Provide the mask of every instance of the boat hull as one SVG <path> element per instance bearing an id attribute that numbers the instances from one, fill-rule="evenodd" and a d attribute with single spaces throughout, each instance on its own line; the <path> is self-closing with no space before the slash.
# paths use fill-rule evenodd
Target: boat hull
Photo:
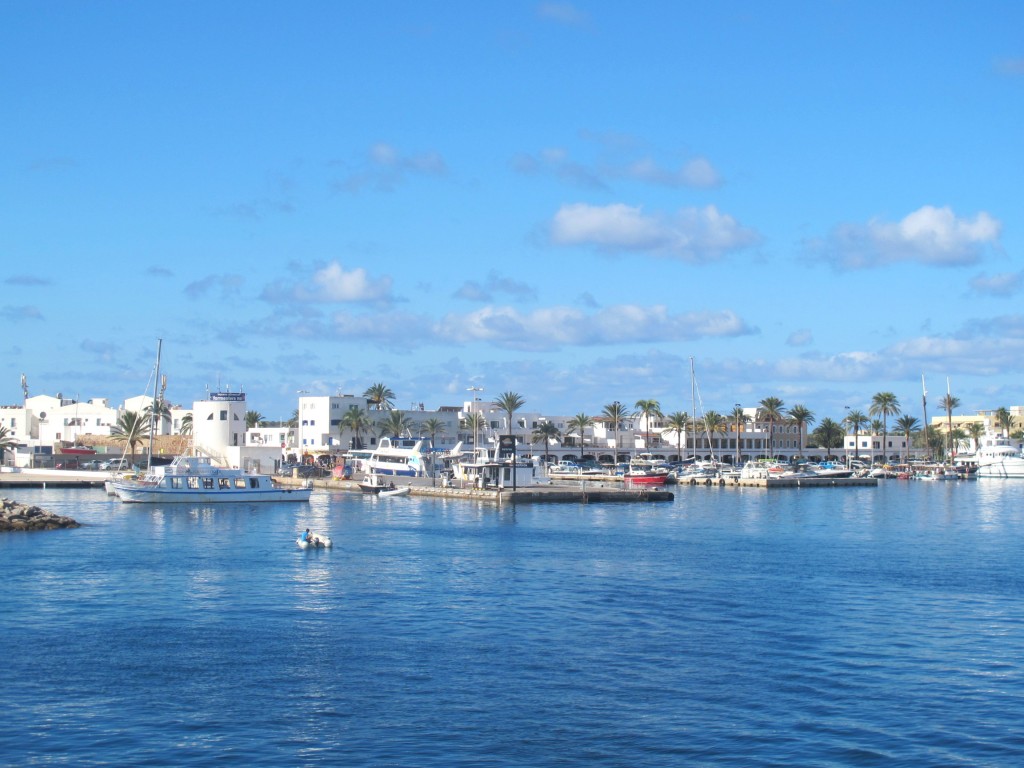
<path id="1" fill-rule="evenodd" d="M 116 482 L 111 484 L 115 495 L 124 503 L 209 503 L 274 502 L 291 501 L 308 502 L 313 490 L 306 488 L 278 488 L 243 490 L 195 490 L 187 489 L 181 490 L 154 488 L 135 488 Z"/>

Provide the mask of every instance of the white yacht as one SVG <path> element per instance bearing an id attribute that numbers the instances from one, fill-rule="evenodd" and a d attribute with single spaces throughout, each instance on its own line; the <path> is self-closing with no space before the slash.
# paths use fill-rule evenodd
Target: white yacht
<path id="1" fill-rule="evenodd" d="M 984 445 L 978 449 L 974 456 L 977 467 L 976 476 L 980 478 L 992 477 L 1011 478 L 1024 478 L 1024 453 L 1021 449 L 1020 444 L 1014 445 L 1009 439 L 1001 437 L 987 438 Z"/>

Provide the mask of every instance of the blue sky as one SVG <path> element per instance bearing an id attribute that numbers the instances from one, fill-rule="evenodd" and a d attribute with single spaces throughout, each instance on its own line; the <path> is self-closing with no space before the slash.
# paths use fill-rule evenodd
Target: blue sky
<path id="1" fill-rule="evenodd" d="M 613 400 L 658 399 L 664 410 L 691 410 L 690 359 L 694 362 L 703 409 L 726 411 L 773 396 L 838 420 L 849 407 L 866 409 L 874 392 L 893 391 L 910 414 L 920 416 L 921 375 L 927 376 L 931 404 L 951 385 L 965 412 L 1024 403 L 1024 235 L 1020 191 L 1024 157 L 1024 10 L 1020 3 L 698 2 L 300 2 L 79 3 L 8 0 L 0 5 L 0 321 L 0 403 L 20 403 L 22 372 L 32 393 L 122 399 L 144 391 L 161 337 L 169 400 L 186 404 L 221 386 L 246 390 L 250 406 L 270 418 L 288 417 L 300 391 L 358 394 L 377 381 L 392 387 L 399 407 L 460 405 L 478 385 L 488 400 L 509 389 L 525 396 L 528 411 L 595 414 Z"/>

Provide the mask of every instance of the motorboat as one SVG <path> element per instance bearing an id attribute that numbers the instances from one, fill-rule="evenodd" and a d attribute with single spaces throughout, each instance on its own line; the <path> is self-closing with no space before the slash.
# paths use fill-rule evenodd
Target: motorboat
<path id="1" fill-rule="evenodd" d="M 214 465 L 208 456 L 178 456 L 169 465 L 151 467 L 143 477 L 134 479 L 118 478 L 110 481 L 110 489 L 123 502 L 187 503 L 309 501 L 312 491 L 311 487 L 287 487 L 276 484 L 270 475 L 247 472 L 237 468 L 225 468 Z"/>
<path id="2" fill-rule="evenodd" d="M 409 495 L 411 490 L 410 486 L 404 486 L 400 487 L 382 490 L 377 494 L 381 497 L 395 497 Z"/>
<path id="3" fill-rule="evenodd" d="M 296 539 L 297 546 L 301 549 L 305 549 L 332 548 L 332 542 L 331 538 L 323 534 L 310 531 L 305 538 L 301 535 Z"/>
<path id="4" fill-rule="evenodd" d="M 393 481 L 386 481 L 379 475 L 374 473 L 367 476 L 362 482 L 358 483 L 359 488 L 363 493 L 372 494 L 383 494 L 403 489 L 397 487 Z M 406 492 L 408 492 L 408 486 L 404 486 Z"/>

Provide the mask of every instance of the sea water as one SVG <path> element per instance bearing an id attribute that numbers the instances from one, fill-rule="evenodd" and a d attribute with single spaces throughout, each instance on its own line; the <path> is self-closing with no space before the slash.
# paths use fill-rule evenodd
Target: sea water
<path id="1" fill-rule="evenodd" d="M 493 506 L 464 501 L 316 493 L 309 504 L 128 505 L 91 490 L 11 490 L 7 495 L 80 520 L 82 529 L 0 536 L 0 765 L 664 766 L 669 765 L 1022 765 L 1024 757 L 1024 481 L 923 482 L 888 481 L 873 488 L 784 489 L 680 488 L 671 503 Z M 294 540 L 305 526 L 332 536 L 332 550 L 299 550 Z"/>

